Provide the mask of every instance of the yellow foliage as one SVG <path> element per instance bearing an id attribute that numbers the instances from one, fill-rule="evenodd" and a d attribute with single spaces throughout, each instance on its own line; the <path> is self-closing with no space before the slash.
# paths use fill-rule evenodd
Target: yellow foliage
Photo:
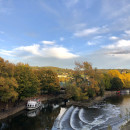
<path id="1" fill-rule="evenodd" d="M 108 73 L 112 78 L 115 77 L 119 77 L 120 79 L 121 75 L 120 72 L 117 70 L 112 70 L 108 71 Z"/>
<path id="2" fill-rule="evenodd" d="M 1 94 L 0 92 L 1 101 L 7 102 L 9 100 L 15 101 L 17 99 L 18 95 L 18 94 L 15 89 L 18 87 L 17 81 L 13 78 L 6 78 L 0 77 L 0 87 L 1 85 L 0 90 Z"/>
<path id="3" fill-rule="evenodd" d="M 111 78 L 116 77 L 120 78 L 123 83 L 123 87 L 126 88 L 130 88 L 130 73 L 125 73 L 121 74 L 118 70 L 111 70 L 107 73 L 109 74 Z"/>

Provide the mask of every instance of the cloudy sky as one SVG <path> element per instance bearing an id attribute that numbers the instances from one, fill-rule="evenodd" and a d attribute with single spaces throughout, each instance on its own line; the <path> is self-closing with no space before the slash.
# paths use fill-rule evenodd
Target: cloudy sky
<path id="1" fill-rule="evenodd" d="M 7 60 L 14 63 L 21 62 L 27 63 L 33 66 L 53 66 L 65 68 L 73 68 L 76 60 L 80 62 L 85 61 L 91 62 L 94 67 L 101 68 L 126 68 L 130 69 L 130 0 L 20 0 L 0 0 L 0 56 Z"/>

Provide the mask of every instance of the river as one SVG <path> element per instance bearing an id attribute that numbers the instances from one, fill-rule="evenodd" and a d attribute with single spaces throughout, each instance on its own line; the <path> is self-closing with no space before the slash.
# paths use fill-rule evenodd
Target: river
<path id="1" fill-rule="evenodd" d="M 72 106 L 68 108 L 67 108 L 61 100 L 51 101 L 42 105 L 42 107 L 34 111 L 27 111 L 25 110 L 18 113 L 4 120 L 0 121 L 0 130 L 52 130 L 60 130 L 58 129 L 65 130 L 106 130 L 109 128 L 108 127 L 113 129 L 114 130 L 118 130 L 120 126 L 128 120 L 129 120 L 130 112 L 130 95 L 118 95 L 106 99 L 102 102 L 99 104 L 97 104 L 88 108 L 76 107 Z"/>

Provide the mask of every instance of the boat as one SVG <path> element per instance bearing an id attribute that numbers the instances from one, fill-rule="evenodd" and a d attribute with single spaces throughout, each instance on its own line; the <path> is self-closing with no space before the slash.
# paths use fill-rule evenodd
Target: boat
<path id="1" fill-rule="evenodd" d="M 29 100 L 27 103 L 27 109 L 29 110 L 33 110 L 39 108 L 42 104 L 40 100 L 38 99 L 32 99 L 34 100 Z"/>
<path id="2" fill-rule="evenodd" d="M 129 89 L 123 89 L 125 90 L 121 90 L 121 94 L 129 94 L 130 93 Z"/>

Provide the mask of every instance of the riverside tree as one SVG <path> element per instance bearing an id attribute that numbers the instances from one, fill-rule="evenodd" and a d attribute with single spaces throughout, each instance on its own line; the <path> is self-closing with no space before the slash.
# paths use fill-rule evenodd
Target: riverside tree
<path id="1" fill-rule="evenodd" d="M 56 73 L 51 70 L 46 69 L 42 68 L 43 69 L 36 70 L 35 72 L 40 82 L 40 89 L 42 93 L 54 94 L 58 92 L 59 92 L 60 88 L 59 81 L 57 73 Z"/>
<path id="2" fill-rule="evenodd" d="M 1 101 L 6 102 L 8 103 L 9 99 L 11 101 L 15 101 L 17 99 L 18 95 L 18 92 L 17 94 L 16 90 L 18 87 L 17 81 L 13 78 L 14 77 L 8 78 L 0 77 L 0 95 Z"/>
<path id="3" fill-rule="evenodd" d="M 18 87 L 18 85 L 16 79 L 12 76 L 14 76 L 14 71 L 15 65 L 10 63 L 6 60 L 4 60 L 4 59 L 0 57 L 0 99 L 2 102 L 6 102 L 7 106 L 8 104 L 8 102 L 11 101 L 13 102 L 14 101 L 18 98 L 18 94 L 16 90 Z"/>
<path id="4" fill-rule="evenodd" d="M 130 73 L 125 73 L 121 74 L 118 70 L 110 70 L 109 72 L 108 70 L 108 75 L 109 75 L 111 79 L 117 77 L 122 81 L 123 85 L 122 89 L 123 88 L 130 88 Z"/>
<path id="5" fill-rule="evenodd" d="M 100 89 L 98 81 L 99 80 L 95 77 L 98 77 L 97 75 L 99 74 L 97 73 L 96 73 L 94 69 L 93 69 L 91 64 L 87 62 L 79 63 L 76 62 L 76 65 L 73 77 L 73 81 L 70 83 L 75 84 L 75 86 L 81 89 L 81 92 L 79 93 L 83 93 L 79 95 L 83 95 L 85 96 L 84 94 L 87 94 L 85 95 L 89 97 L 93 97 L 99 94 L 100 93 Z M 70 89 L 72 89 L 71 87 Z"/>
<path id="6" fill-rule="evenodd" d="M 115 77 L 111 79 L 111 89 L 114 90 L 121 90 L 123 88 L 123 84 L 120 78 L 116 77 Z"/>
<path id="7" fill-rule="evenodd" d="M 19 99 L 23 99 L 27 97 L 31 97 L 34 96 L 39 93 L 39 85 L 40 87 L 39 81 L 37 77 L 34 73 L 30 66 L 28 64 L 18 63 L 15 68 L 15 77 L 17 81 L 19 86 L 18 87 L 17 91 L 19 95 Z"/>

